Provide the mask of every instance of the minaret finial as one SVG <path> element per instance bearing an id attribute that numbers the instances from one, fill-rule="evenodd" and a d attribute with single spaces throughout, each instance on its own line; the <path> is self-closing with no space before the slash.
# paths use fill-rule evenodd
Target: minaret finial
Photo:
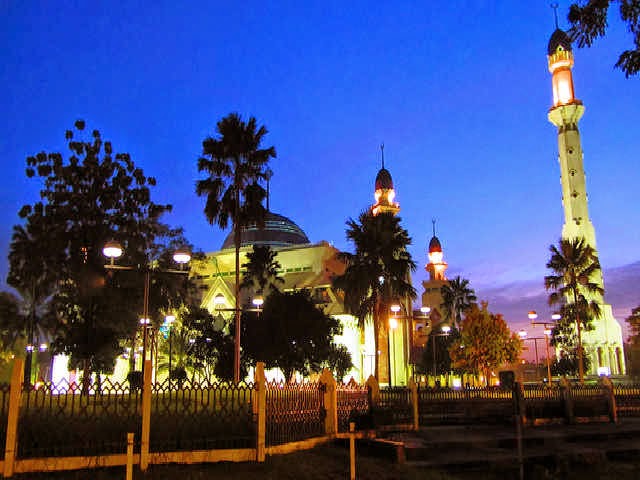
<path id="1" fill-rule="evenodd" d="M 434 238 L 436 235 L 435 230 L 436 220 L 434 219 L 432 219 L 432 224 L 433 234 Z"/>
<path id="2" fill-rule="evenodd" d="M 384 144 L 383 142 L 380 146 L 381 150 L 381 156 L 382 166 L 383 170 L 385 168 L 384 159 Z"/>
<path id="3" fill-rule="evenodd" d="M 558 3 L 551 3 L 550 6 L 554 11 L 555 25 L 557 30 L 559 27 L 558 18 L 558 14 L 557 12 L 559 5 Z"/>

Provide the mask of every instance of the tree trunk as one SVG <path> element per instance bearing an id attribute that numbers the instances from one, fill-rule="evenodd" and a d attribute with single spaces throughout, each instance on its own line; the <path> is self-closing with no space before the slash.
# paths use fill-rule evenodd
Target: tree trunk
<path id="1" fill-rule="evenodd" d="M 378 320 L 379 313 L 379 309 L 378 300 L 376 296 L 374 307 L 373 317 L 374 343 L 374 355 L 375 360 L 374 365 L 374 376 L 380 383 L 379 372 L 379 367 L 380 355 L 378 354 L 379 350 L 379 318 Z"/>

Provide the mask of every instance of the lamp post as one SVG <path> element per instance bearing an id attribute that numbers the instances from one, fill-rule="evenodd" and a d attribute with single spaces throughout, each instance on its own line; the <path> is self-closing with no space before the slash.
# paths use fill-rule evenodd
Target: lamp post
<path id="1" fill-rule="evenodd" d="M 557 314 L 554 314 L 551 316 L 552 322 L 538 322 L 534 321 L 539 317 L 535 311 L 531 311 L 528 313 L 528 317 L 531 321 L 531 326 L 542 325 L 544 329 L 544 336 L 545 340 L 546 352 L 547 362 L 546 360 L 547 368 L 548 381 L 551 385 L 552 380 L 550 364 L 550 352 L 549 350 L 550 338 L 552 334 L 557 321 L 561 319 L 561 315 Z"/>
<path id="2" fill-rule="evenodd" d="M 147 359 L 147 334 L 150 323 L 149 312 L 150 268 L 148 266 L 144 269 L 145 277 L 144 282 L 143 309 L 142 316 L 139 323 L 143 326 L 143 345 L 142 368 L 142 375 L 144 380 L 145 363 Z M 130 266 L 115 265 L 115 260 L 123 255 L 123 248 L 117 241 L 108 241 L 103 248 L 103 255 L 110 260 L 109 264 L 105 265 L 105 268 L 113 270 L 135 270 L 139 268 Z M 181 274 L 185 275 L 190 272 L 183 270 L 183 266 L 191 260 L 191 255 L 186 249 L 179 249 L 174 252 L 173 259 L 179 266 L 180 270 L 168 269 L 158 270 L 163 273 Z"/>
<path id="3" fill-rule="evenodd" d="M 172 361 L 172 337 L 173 325 L 175 321 L 175 315 L 167 315 L 165 318 L 165 322 L 167 326 L 168 330 L 169 350 L 169 359 L 168 368 L 169 374 L 168 373 L 169 383 L 171 383 Z"/>
<path id="4" fill-rule="evenodd" d="M 434 383 L 437 374 L 436 369 L 436 351 L 435 338 L 438 337 L 448 336 L 450 332 L 451 328 L 449 325 L 444 325 L 440 328 L 442 333 L 437 333 L 431 332 L 432 342 L 433 361 L 433 365 L 432 372 L 433 370 Z"/>

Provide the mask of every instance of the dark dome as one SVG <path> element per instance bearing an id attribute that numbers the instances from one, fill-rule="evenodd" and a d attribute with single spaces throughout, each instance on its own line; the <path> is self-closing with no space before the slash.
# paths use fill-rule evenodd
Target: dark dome
<path id="1" fill-rule="evenodd" d="M 572 51 L 571 40 L 567 33 L 562 30 L 558 28 L 553 33 L 549 41 L 548 48 L 548 55 L 553 55 L 559 45 L 565 50 L 568 51 Z"/>
<path id="2" fill-rule="evenodd" d="M 384 168 L 381 168 L 378 173 L 376 177 L 375 184 L 375 190 L 384 189 L 393 189 L 393 183 L 390 172 Z"/>
<path id="3" fill-rule="evenodd" d="M 430 241 L 429 244 L 428 252 L 430 253 L 437 252 L 442 252 L 442 248 L 439 239 L 435 236 L 433 236 Z"/>
<path id="4" fill-rule="evenodd" d="M 241 239 L 241 247 L 253 245 L 266 245 L 274 247 L 282 247 L 294 245 L 306 244 L 310 243 L 304 231 L 288 218 L 271 212 L 267 212 L 264 225 L 264 228 L 260 229 L 257 225 L 252 225 L 242 228 Z M 222 249 L 230 248 L 234 247 L 233 231 L 231 231 L 226 238 L 222 246 Z"/>

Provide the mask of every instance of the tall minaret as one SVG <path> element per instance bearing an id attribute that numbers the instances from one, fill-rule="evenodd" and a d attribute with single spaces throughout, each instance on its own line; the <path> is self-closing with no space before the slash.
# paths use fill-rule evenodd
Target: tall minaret
<path id="1" fill-rule="evenodd" d="M 385 168 L 384 161 L 384 144 L 381 144 L 381 150 L 382 166 L 377 175 L 375 181 L 375 188 L 374 195 L 376 202 L 371 208 L 373 215 L 384 212 L 390 212 L 396 215 L 400 209 L 398 202 L 394 202 L 395 196 L 395 192 L 390 172 Z"/>
<path id="2" fill-rule="evenodd" d="M 548 68 L 552 75 L 553 105 L 548 113 L 548 120 L 558 128 L 558 155 L 561 173 L 562 199 L 564 210 L 564 223 L 562 231 L 562 238 L 569 239 L 582 237 L 596 250 L 595 230 L 588 214 L 588 201 L 582 151 L 578 123 L 585 110 L 583 103 L 575 97 L 572 70 L 574 60 L 570 37 L 560 28 L 556 28 L 548 42 Z M 602 296 L 598 294 L 592 298 L 601 305 L 602 315 L 593 322 L 594 330 L 584 333 L 584 346 L 591 360 L 591 374 L 597 374 L 599 367 L 609 368 L 612 374 L 622 374 L 625 370 L 622 349 L 622 338 L 621 327 L 613 316 L 611 306 L 604 303 Z M 602 273 L 598 272 L 592 280 L 603 287 Z"/>

